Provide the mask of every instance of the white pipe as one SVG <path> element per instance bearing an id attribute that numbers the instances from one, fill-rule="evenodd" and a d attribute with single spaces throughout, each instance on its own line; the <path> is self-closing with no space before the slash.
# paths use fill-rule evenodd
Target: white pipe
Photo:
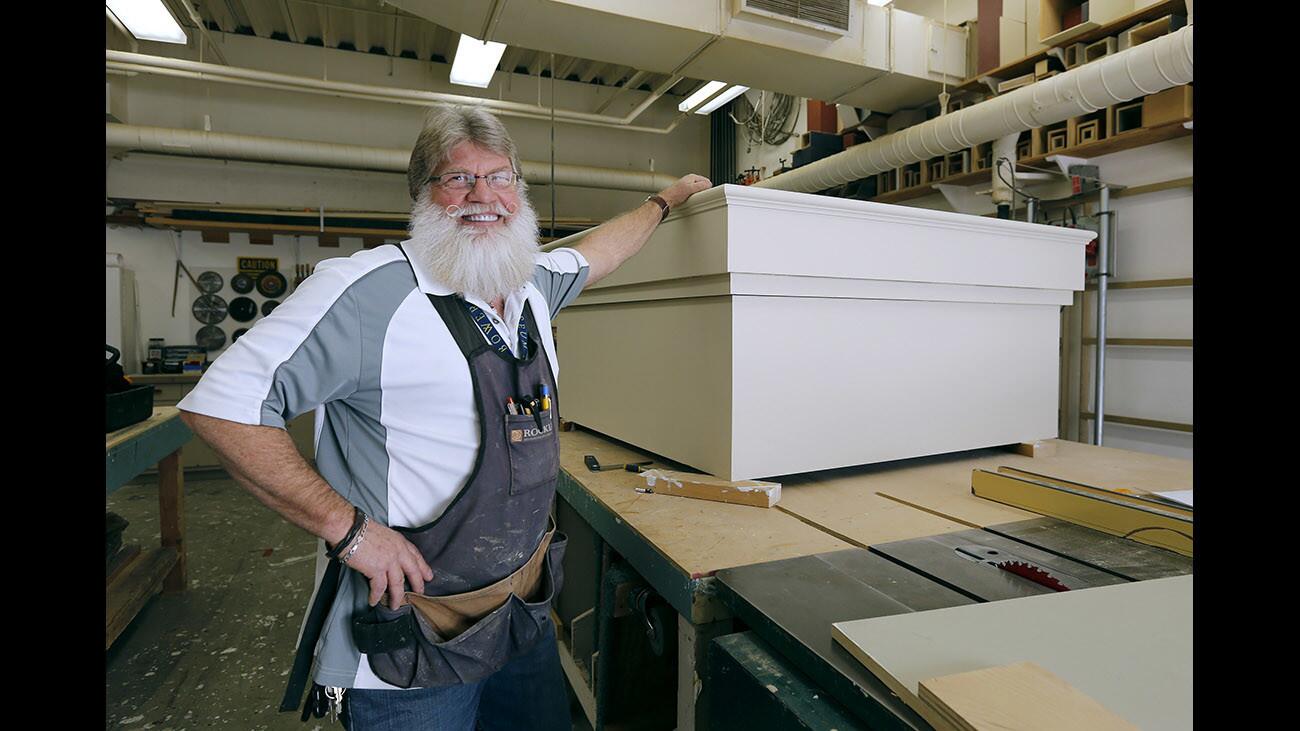
<path id="1" fill-rule="evenodd" d="M 281 90 L 295 91 L 371 101 L 422 106 L 441 103 L 476 105 L 487 108 L 500 115 L 550 120 L 552 110 L 545 106 L 439 92 L 334 81 L 150 55 L 106 50 L 106 70 L 140 73 Z M 556 109 L 555 118 L 559 121 L 658 134 L 669 134 L 688 114 L 680 114 L 665 128 L 633 126 L 632 122 L 676 83 L 681 77 L 672 76 L 667 83 L 660 85 L 650 96 L 627 115 L 620 117 Z"/>
<path id="2" fill-rule="evenodd" d="M 1005 157 L 1011 163 L 1013 170 L 1017 157 L 1016 148 L 1020 133 L 1016 132 L 1002 136 L 993 142 L 991 153 L 992 171 L 993 171 L 991 195 L 994 205 L 1010 205 L 1013 201 L 1013 192 L 1008 182 L 1004 182 L 1004 175 L 1000 174 L 999 165 L 999 160 Z"/>
<path id="3" fill-rule="evenodd" d="M 106 147 L 172 155 L 398 173 L 406 173 L 411 152 L 405 150 L 224 133 L 106 123 Z M 573 165 L 555 164 L 555 184 L 560 185 L 656 193 L 671 185 L 676 179 L 668 174 Z M 521 161 L 523 177 L 529 184 L 548 184 L 551 180 L 549 162 Z"/>
<path id="4" fill-rule="evenodd" d="M 958 111 L 928 121 L 756 183 L 761 187 L 808 192 L 821 191 L 884 171 L 995 140 L 1003 136 L 1054 123 L 1192 81 L 1193 26 L 1189 25 L 1175 32 Z"/>

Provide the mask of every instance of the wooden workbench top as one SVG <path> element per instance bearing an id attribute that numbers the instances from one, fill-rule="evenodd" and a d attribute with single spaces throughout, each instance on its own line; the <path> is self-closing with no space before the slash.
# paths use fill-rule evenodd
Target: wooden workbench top
<path id="1" fill-rule="evenodd" d="M 129 380 L 134 384 L 144 385 L 149 384 L 193 384 L 198 382 L 203 373 L 196 372 L 184 373 L 132 374 L 128 375 Z"/>
<path id="2" fill-rule="evenodd" d="M 590 472 L 582 457 L 591 453 L 604 465 L 652 457 L 591 432 L 580 429 L 560 434 L 561 466 L 614 514 L 692 578 L 710 575 L 720 569 L 1036 518 L 1041 516 L 974 496 L 970 489 L 972 470 L 1007 466 L 1083 483 L 1154 491 L 1192 489 L 1192 461 L 1056 440 L 1054 456 L 1030 458 L 1001 447 L 774 478 L 783 485 L 780 503 L 772 509 L 697 500 L 669 495 L 636 493 L 645 480 L 625 471 Z"/>
<path id="3" fill-rule="evenodd" d="M 561 466 L 602 504 L 692 579 L 707 576 L 723 568 L 851 548 L 849 544 L 780 510 L 686 498 L 678 496 L 637 493 L 635 487 L 645 487 L 645 481 L 636 474 L 620 470 L 591 473 L 584 464 L 583 455 L 592 454 L 604 465 L 647 459 L 649 455 L 631 450 L 588 431 L 560 432 Z"/>
<path id="4" fill-rule="evenodd" d="M 160 427 L 171 420 L 179 418 L 180 411 L 173 406 L 160 406 L 153 408 L 151 416 L 145 420 L 106 434 L 106 453 L 156 428 Z"/>

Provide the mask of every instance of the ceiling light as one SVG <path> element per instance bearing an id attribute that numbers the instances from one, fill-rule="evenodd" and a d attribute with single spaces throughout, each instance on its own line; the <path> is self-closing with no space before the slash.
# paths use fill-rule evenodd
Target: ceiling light
<path id="1" fill-rule="evenodd" d="M 106 4 L 109 9 L 136 39 L 180 44 L 184 44 L 188 41 L 186 34 L 160 0 L 107 0 Z"/>
<path id="2" fill-rule="evenodd" d="M 726 82 L 714 80 L 707 83 L 685 100 L 679 104 L 678 109 L 682 112 L 686 112 L 692 109 L 726 86 Z"/>
<path id="3" fill-rule="evenodd" d="M 883 6 L 891 3 L 894 0 L 867 0 L 869 5 L 878 6 Z"/>
<path id="4" fill-rule="evenodd" d="M 461 34 L 450 75 L 450 83 L 481 88 L 486 88 L 490 83 L 506 47 L 504 43 L 478 40 L 467 35 Z"/>
<path id="5" fill-rule="evenodd" d="M 708 114 L 732 100 L 749 89 L 749 87 L 736 85 L 727 90 L 710 101 L 702 107 L 696 110 L 696 114 Z"/>

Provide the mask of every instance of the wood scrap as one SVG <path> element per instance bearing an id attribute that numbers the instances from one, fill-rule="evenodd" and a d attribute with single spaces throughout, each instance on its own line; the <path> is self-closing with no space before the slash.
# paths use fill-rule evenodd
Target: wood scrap
<path id="1" fill-rule="evenodd" d="M 774 506 L 780 499 L 781 487 L 779 483 L 754 480 L 729 481 L 707 475 L 678 471 L 651 469 L 639 474 L 646 482 L 645 491 L 657 494 L 663 494 L 768 508 Z"/>
<path id="2" fill-rule="evenodd" d="M 1033 731 L 1037 729 L 1058 729 L 1062 731 L 1136 731 L 1136 726 L 1107 709 L 1095 700 L 1036 663 L 1026 661 L 923 680 L 919 685 L 919 697 L 954 728 L 963 731 Z"/>

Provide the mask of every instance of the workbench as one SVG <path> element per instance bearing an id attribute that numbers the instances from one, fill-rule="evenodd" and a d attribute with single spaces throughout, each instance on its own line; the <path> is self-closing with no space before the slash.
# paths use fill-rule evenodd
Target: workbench
<path id="1" fill-rule="evenodd" d="M 675 640 L 676 729 L 835 728 L 929 729 L 927 724 L 831 639 L 831 622 L 987 602 L 1053 591 L 1015 576 L 977 571 L 979 565 L 948 561 L 954 546 L 971 543 L 999 547 L 1051 567 L 1086 588 L 1191 573 L 1191 558 L 975 497 L 970 491 L 971 470 L 1009 466 L 1093 484 L 1123 483 L 1149 490 L 1185 489 L 1191 485 L 1191 462 L 1058 440 L 1048 441 L 1050 456 L 1029 457 L 1003 447 L 774 478 L 783 484 L 780 504 L 764 508 L 637 492 L 644 479 L 627 471 L 590 472 L 582 457 L 591 453 L 604 465 L 654 458 L 656 467 L 682 467 L 580 427 L 560 434 L 561 456 L 557 516 L 572 540 L 566 560 L 566 587 L 558 604 L 562 665 L 596 730 L 626 720 L 610 717 L 609 705 L 623 683 L 649 690 L 647 652 L 611 642 L 619 617 Z M 651 604 L 632 606 L 642 584 L 671 609 L 668 616 Z M 574 592 L 587 596 L 590 610 L 574 604 Z"/>
<path id="2" fill-rule="evenodd" d="M 125 546 L 106 568 L 106 649 L 110 646 L 150 598 L 160 590 L 169 593 L 183 591 L 187 587 L 186 550 L 184 539 L 182 446 L 194 435 L 180 419 L 180 412 L 173 406 L 155 407 L 149 419 L 106 434 L 106 495 L 110 494 L 147 469 L 157 465 L 158 475 L 161 546 L 140 551 L 137 547 Z"/>

